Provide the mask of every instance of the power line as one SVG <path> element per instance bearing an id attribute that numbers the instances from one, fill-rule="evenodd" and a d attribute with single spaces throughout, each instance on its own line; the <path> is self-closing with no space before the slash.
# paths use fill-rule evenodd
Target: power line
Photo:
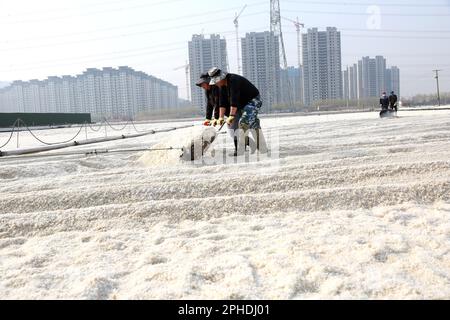
<path id="1" fill-rule="evenodd" d="M 73 10 L 73 8 L 58 8 L 60 9 L 42 11 L 24 12 L 20 12 L 19 16 L 37 15 L 42 14 L 54 13 L 63 12 L 71 10 Z M 122 4 L 125 2 L 122 0 L 118 0 L 120 1 L 110 1 L 98 3 L 92 3 L 87 6 L 88 7 L 97 7 L 105 5 L 109 6 L 111 5 L 120 4 L 118 3 Z M 12 15 L 10 14 L 6 14 L 8 15 L 0 16 L 0 19 L 7 18 L 8 18 Z M 18 14 L 14 14 L 15 17 Z M 138 0 L 139 2 L 142 0 Z M 130 0 L 127 1 L 130 2 Z"/>
<path id="2" fill-rule="evenodd" d="M 149 56 L 153 54 L 157 54 L 170 52 L 186 50 L 186 40 L 181 42 L 177 42 L 162 44 L 155 46 L 141 48 L 133 50 L 129 50 L 105 53 L 104 54 L 83 56 L 72 59 L 67 59 L 49 60 L 20 65 L 20 68 L 6 69 L 0 70 L 0 72 L 8 72 L 26 70 L 34 70 L 52 67 L 60 66 L 75 65 L 81 63 L 88 63 L 100 61 L 111 60 L 115 60 L 132 57 Z M 178 46 L 173 48 L 161 50 L 154 50 L 146 51 L 149 49 L 153 49 L 161 47 L 173 46 L 179 44 L 183 44 L 183 46 Z M 145 51 L 143 52 L 134 54 L 108 57 L 110 55 L 125 53 L 139 52 L 140 51 Z M 234 31 L 230 31 L 214 32 L 213 33 L 225 34 L 228 33 L 234 33 Z M 52 62 L 60 61 L 65 63 L 56 64 Z M 91 59 L 85 60 L 85 58 L 89 58 L 92 57 L 98 59 Z M 99 58 L 103 56 L 107 56 L 103 58 Z M 163 59 L 167 59 L 166 55 Z M 232 48 L 232 45 L 227 46 Z"/>
<path id="3" fill-rule="evenodd" d="M 76 57 L 68 59 L 69 58 L 55 59 L 47 60 L 24 64 L 20 64 L 21 67 L 41 65 L 50 63 L 59 62 L 65 62 L 69 61 L 82 60 L 92 58 L 98 58 L 106 56 L 110 56 L 119 54 L 140 52 L 143 51 L 142 54 L 149 54 L 153 53 L 155 49 L 160 48 L 167 48 L 163 50 L 171 50 L 173 46 L 177 45 L 179 49 L 181 44 L 185 45 L 186 41 L 179 41 L 177 42 L 167 43 L 151 46 L 139 48 L 131 50 L 114 51 L 100 54 L 96 54 Z M 158 53 L 162 50 L 157 50 L 156 53 Z"/>
<path id="4" fill-rule="evenodd" d="M 443 29 L 437 30 L 433 30 L 413 29 L 407 29 L 409 30 L 403 29 L 384 29 L 386 28 L 380 29 L 375 29 L 347 28 L 342 28 L 338 27 L 336 28 L 340 31 L 350 31 L 371 32 L 382 32 L 403 33 L 450 33 L 450 30 L 441 30 Z M 283 26 L 285 28 L 289 26 Z"/>
<path id="5" fill-rule="evenodd" d="M 193 26 L 197 26 L 200 24 L 197 22 L 193 23 L 182 25 L 173 26 L 165 28 L 149 30 L 147 31 L 142 31 L 111 36 L 105 37 L 101 37 L 89 39 L 65 42 L 61 42 L 54 44 L 48 44 L 35 46 L 21 47 L 2 49 L 3 52 L 12 51 L 17 51 L 21 50 L 41 48 L 59 46 L 64 46 L 66 45 L 83 43 L 122 38 L 127 37 L 147 34 L 172 30 L 177 30 L 181 28 L 191 27 Z M 228 21 L 230 18 L 220 18 L 222 19 L 217 19 L 205 21 L 202 23 L 213 23 L 223 21 Z M 265 10 L 264 12 L 260 12 L 249 14 L 243 15 L 243 17 L 253 16 L 262 14 L 266 14 Z"/>
<path id="6" fill-rule="evenodd" d="M 428 3 L 424 4 L 424 3 L 420 4 L 416 3 L 417 4 L 403 3 L 369 3 L 345 2 L 315 1 L 302 1 L 284 0 L 283 2 L 287 3 L 306 4 L 324 5 L 349 6 L 363 6 L 365 7 L 375 5 L 375 6 L 392 7 L 449 7 L 449 4 L 436 4 Z"/>
<path id="7" fill-rule="evenodd" d="M 61 59 L 56 59 L 34 62 L 33 63 L 21 64 L 19 68 L 3 69 L 0 72 L 8 72 L 26 70 L 35 70 L 52 67 L 60 66 L 75 65 L 81 63 L 86 63 L 109 60 L 114 60 L 131 57 L 150 56 L 153 54 L 158 54 L 162 53 L 186 50 L 186 41 L 179 41 L 176 42 L 161 44 L 154 46 L 140 48 L 131 50 L 117 51 L 100 54 L 77 57 L 70 59 L 65 58 Z M 174 48 L 161 50 L 153 50 L 147 51 L 150 49 L 155 49 L 161 47 L 167 47 L 184 44 L 182 46 L 178 46 Z M 141 51 L 145 51 L 138 54 L 134 54 L 114 57 L 113 56 L 109 57 L 107 56 L 119 54 L 139 52 Z M 211 32 L 217 34 L 233 34 L 235 31 L 229 30 L 230 31 Z M 233 43 L 227 44 L 228 48 L 233 48 Z M 84 60 L 92 57 L 97 59 Z M 250 31 L 257 31 L 261 29 L 253 29 Z M 55 64 L 54 62 L 65 62 L 63 63 Z M 167 59 L 166 55 L 163 59 Z"/>
<path id="8" fill-rule="evenodd" d="M 61 66 L 77 65 L 83 63 L 89 63 L 109 61 L 117 60 L 125 58 L 134 57 L 139 57 L 144 56 L 149 57 L 153 54 L 158 54 L 170 52 L 182 51 L 187 50 L 186 46 L 183 46 L 170 49 L 156 51 L 146 52 L 137 54 L 127 55 L 114 57 L 96 58 L 98 59 L 84 60 L 68 63 L 50 64 L 46 64 L 36 67 L 36 65 L 41 63 L 33 63 L 27 64 L 33 67 L 24 67 L 22 64 L 20 68 L 16 68 L 0 70 L 0 72 L 10 72 L 28 70 L 36 70 Z M 168 57 L 166 55 L 161 58 L 167 60 Z M 155 58 L 152 58 L 152 62 L 160 60 L 155 60 Z M 58 61 L 67 61 L 67 59 L 62 59 Z M 92 57 L 98 57 L 97 55 Z M 108 55 L 107 53 L 103 55 Z"/>
<path id="9" fill-rule="evenodd" d="M 371 15 L 367 13 L 355 12 L 346 12 L 326 11 L 322 11 L 300 10 L 284 10 L 284 12 L 298 13 L 309 14 L 318 14 L 323 15 L 321 14 L 338 15 L 353 15 L 364 16 L 368 16 Z M 381 16 L 394 16 L 415 17 L 446 17 L 450 16 L 450 14 L 441 13 L 439 14 L 412 14 L 392 13 L 381 13 Z"/>
<path id="10" fill-rule="evenodd" d="M 205 12 L 198 14 L 189 15 L 149 22 L 150 23 L 141 23 L 115 27 L 99 29 L 81 32 L 71 33 L 49 36 L 19 39 L 12 42 L 22 42 L 32 40 L 52 39 L 59 38 L 66 38 L 72 36 L 88 34 L 105 31 L 120 30 L 125 28 L 129 28 L 145 26 L 157 24 L 166 22 L 177 21 L 181 19 L 189 19 L 194 17 L 198 17 L 224 12 L 233 11 L 237 9 L 237 7 L 234 8 Z M 385 29 L 381 30 L 370 30 L 373 31 L 400 32 L 441 33 L 449 33 L 450 30 L 402 30 Z M 359 31 L 368 31 L 363 29 L 346 29 L 340 28 L 340 30 Z M 256 6 L 265 3 L 257 2 L 259 3 L 250 4 L 250 6 Z M 1 43 L 7 44 L 11 43 L 11 41 L 2 41 Z"/>
<path id="11" fill-rule="evenodd" d="M 21 67 L 41 65 L 43 64 L 56 62 L 61 61 L 71 61 L 89 58 L 93 57 L 98 58 L 105 56 L 120 54 L 126 53 L 130 53 L 142 51 L 142 55 L 146 55 L 154 53 L 167 52 L 159 50 L 154 52 L 152 49 L 163 47 L 165 48 L 170 47 L 176 45 L 181 45 L 181 44 L 185 45 L 188 41 L 176 41 L 178 42 L 164 43 L 152 46 L 143 47 L 130 50 L 115 51 L 104 53 L 92 55 L 81 56 L 73 58 L 67 59 L 68 58 L 46 60 L 25 64 L 20 64 Z M 229 30 L 230 31 L 211 32 L 217 34 L 231 34 L 235 31 Z M 170 49 L 166 49 L 169 51 L 175 51 L 175 49 L 185 49 L 185 46 L 181 47 Z"/>
<path id="12" fill-rule="evenodd" d="M 405 39 L 412 39 L 437 40 L 441 40 L 450 39 L 450 36 L 446 37 L 442 36 L 416 36 L 388 35 L 377 35 L 355 34 L 341 33 L 342 38 L 343 37 L 352 37 L 373 38 L 384 38 Z M 296 33 L 293 31 L 287 31 L 286 33 L 292 34 Z"/>
<path id="13" fill-rule="evenodd" d="M 169 4 L 171 3 L 180 2 L 183 0 L 171 0 L 167 1 L 163 1 L 158 3 L 137 5 L 138 6 L 131 6 L 113 9 L 93 12 L 77 15 L 70 15 L 55 17 L 44 18 L 40 19 L 24 20 L 18 21 L 4 22 L 0 23 L 0 25 L 25 24 L 28 23 L 46 22 L 50 21 L 63 20 L 76 17 L 82 17 L 86 16 L 102 14 L 114 12 L 120 12 L 148 7 L 155 7 L 159 5 Z"/>
<path id="14" fill-rule="evenodd" d="M 134 57 L 149 56 L 163 53 L 181 51 L 186 50 L 186 46 L 182 45 L 174 48 L 162 50 L 151 51 L 147 51 L 139 53 L 126 55 L 106 57 L 109 55 L 114 54 L 132 52 L 141 51 L 145 49 L 145 48 L 134 50 L 130 50 L 118 52 L 107 53 L 99 55 L 95 55 L 80 57 L 73 59 L 67 60 L 69 59 L 52 60 L 57 61 L 66 62 L 55 64 L 46 62 L 53 62 L 50 60 L 43 62 L 30 63 L 25 65 L 21 64 L 20 68 L 4 69 L 0 71 L 1 72 L 8 72 L 28 70 L 37 70 L 47 68 L 62 66 L 77 65 L 83 63 L 91 63 L 98 62 L 119 60 L 120 59 Z M 428 57 L 447 56 L 450 54 L 428 54 L 424 53 L 421 57 Z M 357 54 L 344 54 L 343 57 L 348 57 L 361 56 L 368 55 L 365 53 L 359 53 Z M 414 64 L 413 67 L 424 66 L 419 64 Z M 88 58 L 91 57 L 96 58 L 94 59 L 83 60 L 84 58 Z M 399 57 L 404 55 L 389 55 L 390 57 L 395 56 Z M 416 57 L 420 55 L 409 55 L 409 57 Z M 167 55 L 162 58 L 167 59 Z M 103 58 L 100 56 L 107 56 Z M 229 47 L 233 47 L 231 44 Z"/>
<path id="15" fill-rule="evenodd" d="M 391 57 L 402 57 L 404 58 L 409 57 L 409 58 L 424 57 L 430 58 L 437 57 L 446 57 L 450 56 L 450 53 L 437 53 L 431 52 L 433 53 L 426 53 L 406 54 L 386 54 L 386 56 Z M 365 53 L 356 53 L 348 52 L 347 54 L 348 56 L 352 55 L 357 56 L 368 56 L 373 55 L 373 53 L 369 54 Z"/>
<path id="16" fill-rule="evenodd" d="M 403 36 L 397 35 L 399 36 L 393 35 L 369 35 L 351 34 L 347 34 L 343 33 L 342 36 L 345 37 L 352 37 L 373 38 L 383 38 L 404 39 L 410 39 L 419 40 L 417 39 L 426 40 L 441 40 L 450 39 L 450 35 L 449 37 L 426 36 Z"/>
<path id="17" fill-rule="evenodd" d="M 159 54 L 163 53 L 187 50 L 185 45 L 186 41 L 181 42 L 177 42 L 164 44 L 157 45 L 159 46 L 146 47 L 133 50 L 129 50 L 113 52 L 96 55 L 91 55 L 80 57 L 73 59 L 67 59 L 49 60 L 37 62 L 26 64 L 21 64 L 19 68 L 6 69 L 0 70 L 0 72 L 9 72 L 27 70 L 36 70 L 53 67 L 61 66 L 76 65 L 82 63 L 102 62 L 106 60 L 116 60 L 125 58 L 146 56 L 150 56 L 153 54 Z M 170 49 L 145 51 L 138 54 L 134 54 L 118 56 L 114 57 L 107 57 L 110 55 L 143 51 L 144 50 L 157 48 L 163 46 L 172 46 L 178 44 L 185 44 L 182 46 L 175 47 Z M 231 31 L 213 32 L 214 33 L 224 34 L 229 33 L 231 34 L 235 32 L 230 30 Z M 53 61 L 60 61 L 65 63 L 54 64 Z M 89 57 L 98 58 L 96 59 L 82 60 Z M 229 48 L 233 47 L 233 44 L 228 45 Z M 167 55 L 162 58 L 167 59 Z M 103 56 L 107 56 L 103 58 L 99 58 Z"/>
<path id="18" fill-rule="evenodd" d="M 3 49 L 3 51 L 12 51 L 19 50 L 40 48 L 53 46 L 57 46 L 80 43 L 97 41 L 101 40 L 114 39 L 118 38 L 145 34 L 170 30 L 191 26 L 195 26 L 199 24 L 197 23 L 191 24 L 160 29 L 156 29 L 148 31 L 142 31 L 131 33 L 126 33 L 126 34 L 103 37 L 73 41 L 56 43 L 57 44 L 47 44 L 35 46 L 19 47 L 13 48 Z M 375 31 L 398 32 L 432 32 L 449 33 L 450 31 L 442 30 L 391 30 L 375 30 L 353 29 L 342 29 L 340 30 L 359 31 Z M 139 24 L 131 25 L 130 27 L 153 24 L 163 22 L 167 22 L 175 19 L 166 19 L 146 24 Z M 221 19 L 217 19 L 204 22 L 209 23 L 226 20 L 229 18 L 225 18 Z M 193 16 L 209 15 L 213 13 L 219 11 L 212 11 Z M 246 16 L 263 14 L 266 12 L 258 12 L 258 13 L 243 15 Z M 123 27 L 116 27 L 114 28 L 102 29 L 105 30 L 110 30 L 119 29 Z M 176 19 L 181 19 L 193 17 L 191 16 L 177 17 Z M 417 37 L 410 37 L 416 39 L 430 39 L 430 37 L 423 38 Z M 432 39 L 449 39 L 444 37 L 435 37 Z M 84 33 L 75 33 L 78 34 L 85 34 Z M 59 35 L 54 37 L 60 37 Z"/>
<path id="19" fill-rule="evenodd" d="M 220 13 L 232 11 L 236 11 L 236 7 L 232 8 L 219 10 L 208 11 L 196 14 L 193 14 L 166 19 L 154 20 L 152 22 L 140 23 L 122 26 L 99 29 L 87 31 L 72 33 L 62 34 L 58 35 L 41 37 L 37 38 L 31 38 L 19 39 L 13 42 L 22 42 L 32 40 L 52 39 L 57 38 L 66 38 L 72 36 L 88 34 L 92 34 L 97 32 L 117 30 L 128 28 L 140 27 L 145 26 L 159 24 L 167 22 L 178 21 L 184 19 L 191 19 L 195 17 L 209 16 L 216 13 Z M 259 2 L 257 3 L 251 4 L 248 6 L 257 6 L 261 4 L 265 4 L 265 2 Z M 10 43 L 10 41 L 2 41 L 1 43 Z"/>
<path id="20" fill-rule="evenodd" d="M 108 58 L 98 59 L 94 59 L 90 60 L 80 61 L 69 63 L 53 64 L 49 65 L 45 65 L 38 67 L 28 67 L 20 68 L 5 70 L 1 70 L 1 72 L 10 72 L 15 71 L 30 70 L 34 70 L 52 67 L 61 66 L 76 65 L 82 63 L 87 63 L 98 62 L 108 60 L 116 60 L 125 58 L 136 57 L 145 56 L 149 56 L 149 54 L 147 53 L 139 53 L 141 54 L 128 55 Z M 185 50 L 185 46 L 181 47 L 165 50 L 155 51 L 151 52 L 154 54 L 159 53 L 165 53 L 175 51 Z M 165 60 L 168 57 L 164 57 Z"/>
<path id="21" fill-rule="evenodd" d="M 114 12 L 122 12 L 127 10 L 138 9 L 148 7 L 155 7 L 161 5 L 174 3 L 183 1 L 181 0 L 170 0 L 168 1 L 164 1 L 157 3 L 149 4 L 149 3 L 141 5 L 133 6 L 129 6 L 121 8 L 100 11 L 87 13 L 78 15 L 70 15 L 57 17 L 53 17 L 38 19 L 7 22 L 0 22 L 0 25 L 17 24 L 21 24 L 41 22 L 45 22 L 58 20 L 62 20 L 76 17 L 80 17 L 94 15 L 109 13 Z M 253 6 L 263 4 L 262 0 L 254 3 L 249 4 L 249 6 Z M 221 12 L 225 10 L 231 10 L 229 9 L 222 10 L 216 10 Z M 234 8 L 232 10 L 238 10 Z"/>

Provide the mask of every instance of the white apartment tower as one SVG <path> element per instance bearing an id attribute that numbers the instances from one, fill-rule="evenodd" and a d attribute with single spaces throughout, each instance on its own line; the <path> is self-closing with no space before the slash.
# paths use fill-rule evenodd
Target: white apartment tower
<path id="1" fill-rule="evenodd" d="M 394 66 L 392 66 L 392 67 L 386 70 L 386 89 L 389 93 L 393 90 L 399 98 L 401 96 L 400 87 L 400 71 L 398 67 Z"/>
<path id="2" fill-rule="evenodd" d="M 296 105 L 303 105 L 303 78 L 301 70 L 303 70 L 298 67 L 288 67 L 288 69 L 281 69 L 281 77 L 280 81 L 281 87 L 281 101 L 284 105 L 290 103 L 289 98 L 289 89 L 290 87 L 292 102 Z"/>
<path id="3" fill-rule="evenodd" d="M 323 100 L 341 99 L 343 92 L 342 70 L 341 37 L 340 32 L 335 28 L 329 27 L 324 31 L 320 31 L 316 28 L 308 29 L 307 33 L 302 35 L 304 72 L 304 93 L 305 105 L 310 105 L 316 101 Z"/>
<path id="4" fill-rule="evenodd" d="M 379 97 L 383 92 L 387 91 L 386 70 L 386 59 L 382 56 L 376 56 L 373 60 L 369 57 L 364 57 L 358 62 L 359 84 L 359 98 L 362 99 L 366 98 Z"/>
<path id="5" fill-rule="evenodd" d="M 258 32 L 247 33 L 245 38 L 241 39 L 242 47 L 242 54 L 243 76 L 245 77 L 257 87 L 260 92 L 263 103 L 263 108 L 268 112 L 274 104 L 281 102 L 280 91 L 280 75 L 281 75 L 279 51 L 279 41 L 277 36 L 272 32 Z"/>
<path id="6" fill-rule="evenodd" d="M 228 64 L 226 40 L 221 38 L 220 35 L 211 34 L 209 39 L 202 35 L 193 35 L 192 39 L 188 44 L 189 53 L 190 75 L 192 104 L 193 106 L 202 107 L 205 105 L 205 95 L 202 89 L 196 86 L 195 84 L 198 80 L 201 74 L 206 72 L 213 67 L 218 67 L 224 71 L 228 71 Z"/>
<path id="7" fill-rule="evenodd" d="M 343 71 L 343 98 L 346 99 L 353 100 L 357 100 L 358 98 L 358 69 L 357 64 L 355 64 L 351 66 L 347 66 L 346 70 Z"/>
<path id="8" fill-rule="evenodd" d="M 142 72 L 138 72 L 126 66 L 122 66 L 117 69 L 110 68 L 96 69 L 92 68 L 77 76 L 50 77 L 44 81 L 32 80 L 30 82 L 16 81 L 9 87 L 0 89 L 0 112 L 26 112 L 49 113 L 90 113 L 94 119 L 134 119 L 138 114 L 148 110 L 178 108 L 178 88 L 167 82 L 148 75 Z"/>

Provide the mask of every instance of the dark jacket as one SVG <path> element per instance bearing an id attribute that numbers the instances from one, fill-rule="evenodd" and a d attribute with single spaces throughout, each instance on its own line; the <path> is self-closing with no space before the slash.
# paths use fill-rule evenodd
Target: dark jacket
<path id="1" fill-rule="evenodd" d="M 214 114 L 214 119 L 219 119 L 220 112 L 219 108 L 226 108 L 226 115 L 229 114 L 229 109 L 230 109 L 228 101 L 226 94 L 226 87 L 220 88 L 215 86 L 211 86 L 209 90 L 206 90 L 207 105 L 206 108 L 206 119 L 211 120 Z"/>
<path id="2" fill-rule="evenodd" d="M 381 97 L 380 102 L 380 104 L 383 109 L 387 109 L 389 106 L 389 98 L 386 96 L 385 98 Z"/>
<path id="3" fill-rule="evenodd" d="M 229 73 L 226 78 L 227 84 L 226 89 L 226 93 L 228 100 L 229 105 L 237 108 L 241 110 L 252 100 L 260 95 L 259 90 L 248 80 L 242 76 Z"/>
<path id="4" fill-rule="evenodd" d="M 389 98 L 389 102 L 391 107 L 394 107 L 396 104 L 398 100 L 398 99 L 397 95 L 393 94 L 395 95 L 390 95 Z"/>

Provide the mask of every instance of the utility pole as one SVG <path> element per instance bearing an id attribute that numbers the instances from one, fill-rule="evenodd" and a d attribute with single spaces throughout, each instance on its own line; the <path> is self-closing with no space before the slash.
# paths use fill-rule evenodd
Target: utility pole
<path id="1" fill-rule="evenodd" d="M 244 5 L 244 6 L 238 15 L 238 13 L 237 12 L 233 22 L 234 22 L 236 33 L 236 37 L 237 55 L 238 73 L 240 75 L 242 75 L 242 71 L 241 62 L 240 52 L 239 45 L 240 45 L 239 40 L 239 19 L 245 9 L 246 9 L 247 5 Z"/>
<path id="2" fill-rule="evenodd" d="M 440 94 L 439 81 L 439 72 L 444 71 L 442 70 L 434 70 L 432 71 L 436 73 L 436 74 L 435 78 L 437 82 L 437 91 L 438 101 L 438 105 L 441 106 Z"/>

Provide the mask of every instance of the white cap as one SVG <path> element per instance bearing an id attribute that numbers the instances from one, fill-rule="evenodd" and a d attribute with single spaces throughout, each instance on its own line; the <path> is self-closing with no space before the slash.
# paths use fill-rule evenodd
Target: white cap
<path id="1" fill-rule="evenodd" d="M 218 67 L 212 67 L 208 72 L 208 74 L 211 78 L 210 85 L 215 85 L 226 78 L 227 74 L 226 72 L 222 72 Z"/>

